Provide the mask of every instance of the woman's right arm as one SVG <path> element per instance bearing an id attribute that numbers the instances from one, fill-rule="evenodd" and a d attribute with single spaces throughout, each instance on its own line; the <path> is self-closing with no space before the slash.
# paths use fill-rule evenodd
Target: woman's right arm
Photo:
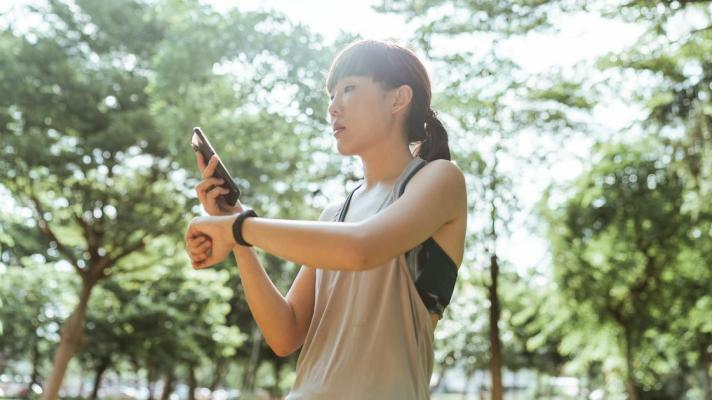
<path id="1" fill-rule="evenodd" d="M 301 347 L 304 342 L 311 321 L 314 305 L 315 279 L 315 269 L 305 265 L 301 268 L 286 297 L 282 296 L 265 271 L 261 264 L 253 247 L 238 246 L 232 249 L 240 272 L 241 280 L 248 306 L 267 343 L 278 356 L 287 356 Z M 334 204 L 326 208 L 322 213 L 319 220 L 331 220 L 339 205 Z"/>

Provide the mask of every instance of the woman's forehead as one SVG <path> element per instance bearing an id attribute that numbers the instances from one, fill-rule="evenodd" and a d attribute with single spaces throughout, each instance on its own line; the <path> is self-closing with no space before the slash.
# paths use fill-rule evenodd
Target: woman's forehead
<path id="1" fill-rule="evenodd" d="M 339 78 L 335 83 L 334 87 L 348 83 L 353 82 L 366 83 L 371 84 L 375 84 L 372 77 L 363 75 L 349 75 Z M 329 88 L 328 90 L 333 90 L 333 88 Z"/>

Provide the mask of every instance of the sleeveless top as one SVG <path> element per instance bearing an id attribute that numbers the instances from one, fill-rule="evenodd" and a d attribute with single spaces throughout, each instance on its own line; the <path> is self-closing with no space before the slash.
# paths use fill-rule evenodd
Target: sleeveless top
<path id="1" fill-rule="evenodd" d="M 430 398 L 429 383 L 433 367 L 433 325 L 428 311 L 414 285 L 418 251 L 408 251 L 375 268 L 357 272 L 319 269 L 315 267 L 315 287 L 313 316 L 297 361 L 295 384 L 285 400 L 367 399 L 380 400 L 417 400 Z M 427 161 L 415 156 L 409 163 L 396 181 L 393 188 L 373 214 L 392 204 L 398 197 L 412 172 Z M 338 221 L 348 203 L 344 202 L 340 211 L 331 220 Z"/>

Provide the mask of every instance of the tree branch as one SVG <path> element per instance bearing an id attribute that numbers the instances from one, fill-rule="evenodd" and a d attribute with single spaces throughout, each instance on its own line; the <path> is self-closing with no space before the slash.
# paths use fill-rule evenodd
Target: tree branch
<path id="1" fill-rule="evenodd" d="M 146 238 L 139 240 L 135 243 L 125 246 L 124 249 L 114 256 L 108 257 L 107 260 L 108 260 L 107 265 L 113 265 L 121 259 L 126 256 L 145 247 L 146 243 Z"/>
<path id="2" fill-rule="evenodd" d="M 70 249 L 61 243 L 49 225 L 48 221 L 44 217 L 44 211 L 39 200 L 30 187 L 29 196 L 33 205 L 35 216 L 41 231 L 52 241 L 56 243 L 58 249 L 70 262 L 77 272 L 82 276 L 85 272 L 79 265 L 77 259 Z"/>
<path id="3" fill-rule="evenodd" d="M 98 258 L 98 246 L 97 239 L 90 225 L 77 213 L 73 213 L 73 216 L 77 224 L 81 226 L 84 232 L 85 236 L 87 240 L 88 250 L 92 259 Z"/>

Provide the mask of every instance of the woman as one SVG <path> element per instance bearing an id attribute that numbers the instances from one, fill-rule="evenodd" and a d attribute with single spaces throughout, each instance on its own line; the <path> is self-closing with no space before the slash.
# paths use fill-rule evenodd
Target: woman
<path id="1" fill-rule="evenodd" d="M 445 129 L 430 108 L 431 92 L 428 74 L 415 53 L 394 43 L 365 40 L 354 42 L 339 53 L 328 72 L 327 89 L 330 96 L 329 114 L 339 154 L 361 158 L 365 179 L 345 201 L 325 207 L 318 222 L 259 218 L 238 203 L 233 207 L 218 204 L 215 199 L 228 191 L 212 175 L 217 160 L 211 159 L 206 167 L 198 154 L 198 164 L 204 179 L 196 188 L 200 201 L 211 216 L 194 218 L 184 236 L 194 268 L 205 268 L 223 261 L 231 250 L 235 255 L 250 310 L 270 347 L 280 356 L 287 356 L 301 347 L 295 384 L 286 399 L 429 399 L 429 384 L 433 363 L 433 330 L 450 298 L 464 249 L 467 213 L 465 180 L 461 171 L 451 162 Z M 258 261 L 253 246 L 302 266 L 285 298 L 278 291 Z M 413 155 L 409 144 L 418 143 Z"/>

